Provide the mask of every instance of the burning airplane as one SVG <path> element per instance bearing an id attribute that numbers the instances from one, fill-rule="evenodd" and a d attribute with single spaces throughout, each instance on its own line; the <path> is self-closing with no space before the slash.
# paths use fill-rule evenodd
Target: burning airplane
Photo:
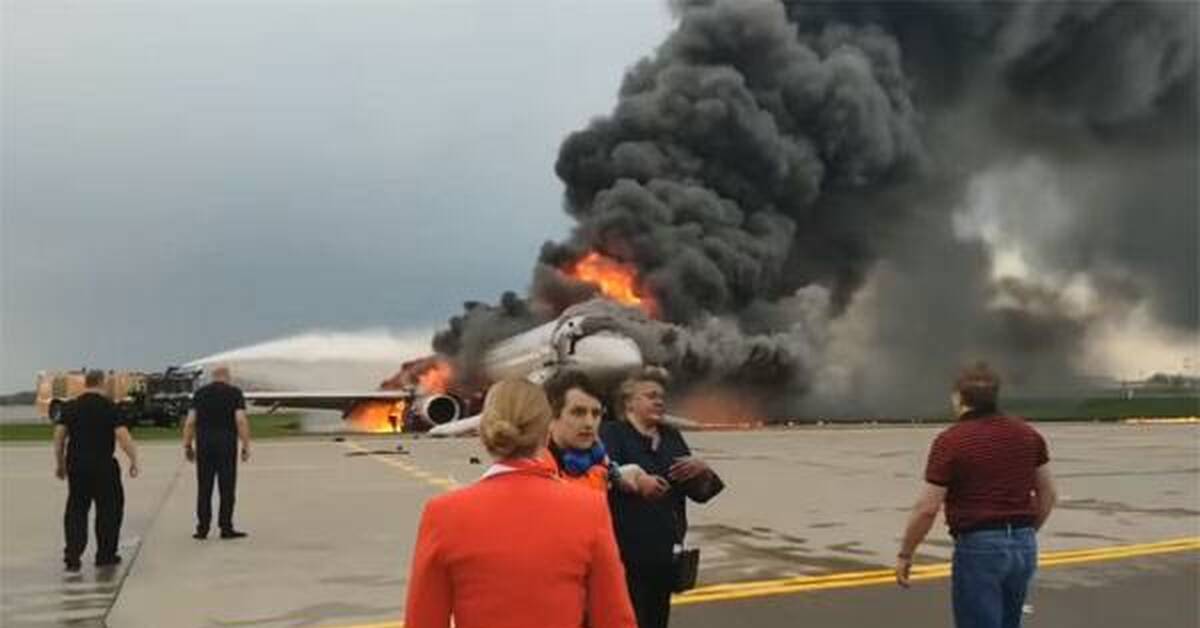
<path id="1" fill-rule="evenodd" d="M 577 369 L 598 380 L 611 382 L 643 364 L 643 355 L 636 338 L 628 333 L 626 320 L 651 319 L 657 309 L 652 296 L 639 287 L 634 269 L 593 251 L 561 271 L 593 287 L 600 297 L 568 308 L 554 319 L 494 343 L 472 364 L 457 364 L 447 355 L 435 354 L 404 362 L 398 372 L 382 382 L 378 389 L 359 391 L 248 391 L 245 396 L 253 404 L 275 408 L 332 409 L 341 411 L 344 419 L 357 429 L 376 432 L 398 431 L 425 432 L 441 435 L 464 433 L 476 427 L 473 419 L 481 407 L 486 385 L 505 378 L 524 378 L 540 383 L 561 369 Z"/>
<path id="2" fill-rule="evenodd" d="M 433 356 L 409 363 L 379 390 L 341 396 L 256 395 L 266 403 L 321 401 L 387 429 L 391 420 L 419 429 L 452 425 L 475 412 L 480 391 L 497 376 L 538 376 L 566 365 L 609 371 L 640 362 L 665 365 L 675 377 L 674 392 L 727 415 L 754 404 L 753 416 L 858 416 L 921 412 L 944 404 L 944 383 L 963 361 L 987 356 L 1013 385 L 1057 385 L 1086 363 L 1109 329 L 1144 328 L 1143 315 L 1167 332 L 1193 334 L 1200 320 L 1196 268 L 1197 246 L 1197 4 L 1180 2 L 984 3 L 764 0 L 688 0 L 672 3 L 678 20 L 661 45 L 627 70 L 613 108 L 565 137 L 554 166 L 573 227 L 564 239 L 542 245 L 525 295 L 506 291 L 496 304 L 469 302 L 433 339 Z"/>

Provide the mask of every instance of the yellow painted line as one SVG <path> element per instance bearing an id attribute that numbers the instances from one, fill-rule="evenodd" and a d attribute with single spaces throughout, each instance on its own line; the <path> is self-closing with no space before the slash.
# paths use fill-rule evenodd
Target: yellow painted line
<path id="1" fill-rule="evenodd" d="M 1164 547 L 1155 549 L 1123 552 L 1117 552 L 1101 555 L 1076 557 L 1060 559 L 1052 559 L 1038 565 L 1040 566 L 1061 566 L 1081 563 L 1106 561 L 1188 551 L 1200 551 L 1200 542 L 1186 546 L 1182 546 L 1171 548 Z"/>
<path id="2" fill-rule="evenodd" d="M 685 605 L 705 602 L 722 601 L 840 588 L 845 588 L 894 583 L 893 570 L 873 570 L 860 572 L 719 585 L 700 588 L 673 597 L 672 605 Z M 1155 543 L 1043 553 L 1039 557 L 1039 569 L 1093 562 L 1106 561 L 1188 551 L 1200 551 L 1200 537 L 1191 537 Z M 918 581 L 942 578 L 950 576 L 950 563 L 914 566 L 911 580 Z"/>
<path id="3" fill-rule="evenodd" d="M 775 580 L 725 584 L 699 588 L 677 597 L 682 601 L 698 597 L 707 597 L 745 591 L 758 591 L 806 587 L 853 586 L 872 583 L 881 578 L 888 582 L 894 577 L 891 569 L 836 574 L 825 576 L 806 576 Z M 1064 565 L 1200 549 L 1200 538 L 1188 538 L 1150 544 L 1043 553 L 1039 558 L 1039 566 Z M 914 567 L 913 576 L 918 579 L 944 576 L 949 574 L 949 563 L 934 565 L 920 565 Z"/>
<path id="4" fill-rule="evenodd" d="M 797 576 L 779 579 L 711 585 L 689 591 L 685 596 L 749 589 L 834 582 L 854 581 L 884 576 L 890 577 L 894 572 L 890 569 L 875 570 L 812 576 Z M 1164 547 L 1167 551 L 1180 551 L 1193 548 L 1200 541 L 1200 537 L 1190 537 L 1145 544 L 1059 551 L 1044 553 L 1039 557 L 1039 562 L 1056 561 L 1078 557 L 1086 558 L 1098 555 L 1104 556 L 1117 552 L 1135 552 L 1139 554 L 1158 553 L 1154 551 Z M 937 565 L 915 565 L 913 574 L 917 574 L 941 567 Z M 949 562 L 941 565 L 949 569 Z"/>
<path id="5" fill-rule="evenodd" d="M 719 584 L 695 589 L 684 594 L 673 596 L 672 605 L 678 606 L 710 602 L 735 600 L 822 590 L 859 587 L 895 583 L 894 572 L 890 569 L 875 570 L 739 583 Z M 1200 551 L 1200 537 L 1186 537 L 1153 543 L 1040 553 L 1038 569 L 1094 562 L 1107 561 L 1189 551 Z M 950 563 L 914 566 L 911 577 L 912 582 L 950 577 Z M 337 628 L 403 628 L 403 621 L 341 626 Z"/>
<path id="6" fill-rule="evenodd" d="M 1127 424 L 1138 425 L 1156 425 L 1163 424 L 1167 425 L 1178 424 L 1191 424 L 1200 423 L 1200 417 L 1191 416 L 1189 417 L 1172 417 L 1168 418 L 1144 417 L 1126 418 L 1123 422 Z"/>
<path id="7" fill-rule="evenodd" d="M 400 470 L 416 479 L 443 490 L 450 490 L 461 486 L 454 478 L 438 476 L 407 462 L 390 459 L 375 453 L 355 441 L 347 440 L 341 443 L 345 447 L 364 454 L 369 458 Z"/>

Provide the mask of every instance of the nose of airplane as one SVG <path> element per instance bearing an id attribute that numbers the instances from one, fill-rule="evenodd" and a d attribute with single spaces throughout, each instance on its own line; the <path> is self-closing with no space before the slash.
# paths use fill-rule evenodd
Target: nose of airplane
<path id="1" fill-rule="evenodd" d="M 629 337 L 609 332 L 602 332 L 582 337 L 575 342 L 571 357 L 573 362 L 579 367 L 589 372 L 623 372 L 642 366 L 642 355 L 636 343 Z"/>

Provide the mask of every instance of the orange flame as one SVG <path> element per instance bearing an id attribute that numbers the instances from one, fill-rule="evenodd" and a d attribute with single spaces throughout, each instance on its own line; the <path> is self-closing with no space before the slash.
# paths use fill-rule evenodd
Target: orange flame
<path id="1" fill-rule="evenodd" d="M 427 394 L 434 393 L 444 393 L 448 390 L 454 374 L 451 365 L 445 361 L 439 360 L 431 367 L 420 374 L 418 378 L 418 384 L 421 390 Z"/>
<path id="2" fill-rule="evenodd" d="M 704 430 L 722 430 L 751 429 L 762 427 L 766 422 L 763 413 L 754 400 L 730 390 L 720 389 L 711 389 L 699 392 L 694 392 L 679 400 L 677 410 L 682 417 L 699 423 Z"/>
<path id="3" fill-rule="evenodd" d="M 576 262 L 565 273 L 585 283 L 596 285 L 605 296 L 624 305 L 637 307 L 653 318 L 658 318 L 658 305 L 651 296 L 643 293 L 638 283 L 637 270 L 631 265 L 625 264 L 596 252 L 592 251 Z"/>
<path id="4" fill-rule="evenodd" d="M 368 401 L 355 406 L 347 417 L 347 421 L 352 431 L 375 433 L 382 433 L 397 432 L 402 430 L 407 404 L 404 400 L 394 402 L 386 401 Z"/>

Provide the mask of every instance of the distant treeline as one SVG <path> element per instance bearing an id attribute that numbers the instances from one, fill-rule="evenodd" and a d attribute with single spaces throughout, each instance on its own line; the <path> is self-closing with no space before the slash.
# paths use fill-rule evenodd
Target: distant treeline
<path id="1" fill-rule="evenodd" d="M 1140 391 L 1133 396 L 1125 397 L 1108 394 L 1101 396 L 1056 396 L 1016 397 L 1000 400 L 1000 411 L 1005 414 L 1024 417 L 1036 421 L 1098 421 L 1140 418 L 1165 418 L 1200 417 L 1200 395 L 1154 394 Z M 934 409 L 928 412 L 909 415 L 881 416 L 862 415 L 852 416 L 804 416 L 768 419 L 767 424 L 861 423 L 866 422 L 906 424 L 911 423 L 950 423 L 950 411 Z"/>
<path id="2" fill-rule="evenodd" d="M 0 406 L 21 405 L 33 405 L 36 399 L 36 391 L 22 391 L 5 395 L 0 395 Z"/>
<path id="3" fill-rule="evenodd" d="M 1156 373 L 1135 387 L 1141 391 L 1168 394 L 1196 394 L 1200 389 L 1200 378 L 1193 377 L 1177 374 Z"/>
<path id="4" fill-rule="evenodd" d="M 1003 404 L 1005 411 L 1035 419 L 1088 419 L 1141 418 L 1145 417 L 1166 418 L 1200 416 L 1200 396 L 1173 395 L 1159 396 L 1141 392 L 1128 398 L 1107 396 L 1078 399 L 1064 398 L 1045 398 L 1015 399 Z"/>

